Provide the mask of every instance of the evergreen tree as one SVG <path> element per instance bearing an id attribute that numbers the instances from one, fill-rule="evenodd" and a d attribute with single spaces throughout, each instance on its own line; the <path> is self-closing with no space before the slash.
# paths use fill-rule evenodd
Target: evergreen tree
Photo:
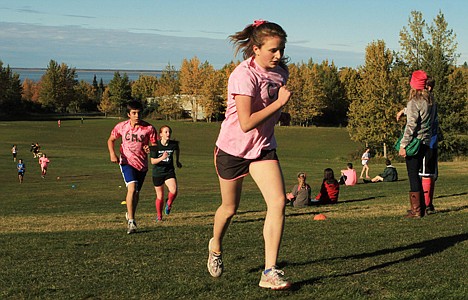
<path id="1" fill-rule="evenodd" d="M 158 79 L 158 83 L 154 91 L 154 95 L 157 99 L 157 110 L 160 114 L 164 115 L 166 120 L 179 118 L 182 114 L 183 110 L 181 106 L 179 92 L 180 94 L 180 87 L 179 74 L 172 65 L 168 64 L 163 71 L 160 78 Z"/>
<path id="2" fill-rule="evenodd" d="M 41 79 L 41 87 L 39 97 L 39 101 L 43 107 L 59 112 L 65 112 L 71 102 L 76 100 L 75 86 L 79 83 L 76 79 L 76 72 L 75 68 L 70 68 L 63 62 L 60 66 L 55 60 L 51 60 L 45 73 Z"/>
<path id="3" fill-rule="evenodd" d="M 444 102 L 444 106 L 439 105 L 439 116 L 443 116 L 443 121 L 440 125 L 443 137 L 442 141 L 438 144 L 441 149 L 441 155 L 443 159 L 448 159 L 454 156 L 464 155 L 468 155 L 468 138 L 466 134 L 468 131 L 468 93 L 467 82 L 461 68 L 454 68 L 454 70 L 448 79 L 447 94 L 447 101 Z"/>
<path id="4" fill-rule="evenodd" d="M 415 70 L 423 68 L 423 60 L 424 56 L 423 53 L 427 47 L 427 42 L 425 39 L 424 34 L 425 20 L 424 20 L 421 12 L 417 11 L 412 11 L 410 16 L 408 20 L 408 28 L 404 26 L 400 33 L 400 45 L 402 49 L 402 54 L 404 59 L 408 64 L 411 70 Z"/>
<path id="5" fill-rule="evenodd" d="M 114 78 L 110 81 L 108 86 L 109 90 L 109 99 L 114 105 L 118 110 L 120 116 L 122 115 L 122 111 L 125 111 L 124 107 L 128 101 L 132 99 L 131 96 L 131 86 L 127 75 L 125 72 L 122 76 L 118 71 L 114 73 Z"/>
<path id="6" fill-rule="evenodd" d="M 97 81 L 96 75 L 94 74 L 92 83 L 93 97 L 93 101 L 96 105 L 97 108 L 97 106 L 101 100 L 102 94 L 103 91 L 101 90 Z"/>
<path id="7" fill-rule="evenodd" d="M 104 93 L 105 89 L 105 86 L 103 82 L 103 80 L 101 77 L 99 84 L 99 89 L 101 94 Z"/>
<path id="8" fill-rule="evenodd" d="M 169 96 L 174 96 L 180 94 L 180 87 L 179 74 L 172 65 L 168 64 L 163 71 L 159 79 L 154 91 L 154 97 Z"/>
<path id="9" fill-rule="evenodd" d="M 365 64 L 359 71 L 361 79 L 358 86 L 360 96 L 350 104 L 348 130 L 352 140 L 361 142 L 367 145 L 371 144 L 377 146 L 377 150 L 383 150 L 383 155 L 387 157 L 387 145 L 394 143 L 399 132 L 399 127 L 394 117 L 399 109 L 399 103 L 396 91 L 397 84 L 391 73 L 393 58 L 391 51 L 387 49 L 384 41 L 380 40 L 370 44 L 366 47 Z"/>
<path id="10" fill-rule="evenodd" d="M 75 88 L 76 92 L 76 100 L 69 104 L 69 112 L 75 113 L 80 112 L 84 112 L 95 111 L 97 110 L 97 106 L 99 102 L 96 102 L 95 95 L 95 89 L 93 85 L 88 83 L 83 80 L 82 79 Z"/>
<path id="11" fill-rule="evenodd" d="M 96 76 L 96 74 L 94 74 L 92 84 L 93 88 L 97 91 L 99 88 Z"/>
<path id="12" fill-rule="evenodd" d="M 339 74 L 339 78 L 344 90 L 344 96 L 346 103 L 347 111 L 348 113 L 350 103 L 355 100 L 359 98 L 358 84 L 360 79 L 359 74 L 357 70 L 349 67 L 345 67 L 340 69 Z"/>
<path id="13" fill-rule="evenodd" d="M 322 116 L 318 120 L 322 123 L 336 125 L 346 123 L 346 115 L 349 105 L 345 97 L 345 90 L 340 80 L 337 68 L 332 61 L 330 65 L 326 59 L 323 63 L 317 66 L 320 78 L 323 83 L 324 95 L 325 93 L 324 102 L 324 108 L 322 111 Z"/>
<path id="14" fill-rule="evenodd" d="M 22 108 L 21 104 L 22 92 L 22 87 L 20 79 L 18 74 L 12 72 L 12 71 L 8 65 L 5 69 L 3 66 L 3 62 L 0 60 L 0 111 L 5 112 L 11 113 L 15 113 L 20 112 Z"/>

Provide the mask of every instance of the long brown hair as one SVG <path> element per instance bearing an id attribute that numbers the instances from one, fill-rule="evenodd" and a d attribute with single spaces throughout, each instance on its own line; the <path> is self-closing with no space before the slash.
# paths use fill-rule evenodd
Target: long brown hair
<path id="1" fill-rule="evenodd" d="M 416 100 L 424 100 L 428 102 L 428 104 L 432 104 L 432 99 L 433 95 L 426 89 L 421 90 L 417 90 L 412 88 L 410 90 L 409 100 L 415 99 Z"/>
<path id="2" fill-rule="evenodd" d="M 324 181 L 325 181 L 330 184 L 337 182 L 334 176 L 334 172 L 331 168 L 327 168 L 325 169 L 324 170 Z"/>
<path id="3" fill-rule="evenodd" d="M 243 59 L 245 60 L 253 56 L 254 56 L 253 46 L 261 47 L 264 43 L 264 37 L 278 37 L 282 39 L 286 44 L 287 40 L 287 35 L 281 26 L 275 23 L 270 22 L 261 20 L 258 24 L 256 23 L 248 25 L 241 31 L 229 36 L 230 41 L 234 44 L 235 48 L 235 55 L 237 55 L 239 51 L 243 51 Z M 290 59 L 288 57 L 283 55 L 280 60 L 280 66 L 287 70 L 287 63 Z"/>

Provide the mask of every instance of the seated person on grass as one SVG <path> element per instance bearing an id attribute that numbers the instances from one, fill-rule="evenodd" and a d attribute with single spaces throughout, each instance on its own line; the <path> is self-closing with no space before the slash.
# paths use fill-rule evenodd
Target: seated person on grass
<path id="1" fill-rule="evenodd" d="M 341 170 L 341 176 L 339 182 L 340 184 L 344 184 L 348 186 L 352 186 L 356 184 L 357 182 L 357 178 L 356 171 L 357 170 L 353 169 L 353 165 L 352 163 L 348 163 L 347 165 L 347 169 L 345 170 Z"/>
<path id="2" fill-rule="evenodd" d="M 397 171 L 395 167 L 391 165 L 391 161 L 388 159 L 386 159 L 386 167 L 383 172 L 383 173 L 372 178 L 371 182 L 381 182 L 379 181 L 386 182 L 393 182 L 398 180 L 398 175 Z M 370 181 L 365 180 L 364 182 L 368 183 Z"/>
<path id="3" fill-rule="evenodd" d="M 311 200 L 311 204 L 315 205 L 318 204 L 336 204 L 338 201 L 339 191 L 340 187 L 338 181 L 335 179 L 333 170 L 330 168 L 326 168 L 324 171 L 324 178 L 321 187 L 320 191 L 315 198 L 315 200 Z"/>
<path id="4" fill-rule="evenodd" d="M 286 198 L 290 201 L 292 206 L 295 207 L 305 207 L 310 205 L 311 193 L 311 189 L 310 185 L 306 182 L 306 173 L 304 172 L 299 172 L 297 176 L 298 180 L 298 184 L 294 185 L 291 192 L 286 194 Z"/>

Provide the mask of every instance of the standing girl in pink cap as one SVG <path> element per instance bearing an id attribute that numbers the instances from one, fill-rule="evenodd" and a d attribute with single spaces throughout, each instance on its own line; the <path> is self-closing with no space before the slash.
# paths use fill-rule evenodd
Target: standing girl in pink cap
<path id="1" fill-rule="evenodd" d="M 411 208 L 406 217 L 411 218 L 421 218 L 424 214 L 424 199 L 422 195 L 422 183 L 419 175 L 419 171 L 422 166 L 424 157 L 429 148 L 431 136 L 431 113 L 433 106 L 432 94 L 430 94 L 426 88 L 427 74 L 421 70 L 416 70 L 412 75 L 410 83 L 411 89 L 408 103 L 406 109 L 407 121 L 403 137 L 400 143 L 399 155 L 405 157 L 410 188 L 409 195 Z M 412 156 L 407 155 L 405 147 L 410 144 L 412 140 L 417 138 L 421 140 L 418 152 Z"/>

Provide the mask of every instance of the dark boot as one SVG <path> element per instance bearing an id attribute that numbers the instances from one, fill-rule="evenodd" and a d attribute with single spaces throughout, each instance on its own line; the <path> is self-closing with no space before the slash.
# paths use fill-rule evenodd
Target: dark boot
<path id="1" fill-rule="evenodd" d="M 422 217 L 421 208 L 421 203 L 420 201 L 421 197 L 421 193 L 419 192 L 409 192 L 409 194 L 411 209 L 406 216 L 406 218 L 420 218 Z"/>

